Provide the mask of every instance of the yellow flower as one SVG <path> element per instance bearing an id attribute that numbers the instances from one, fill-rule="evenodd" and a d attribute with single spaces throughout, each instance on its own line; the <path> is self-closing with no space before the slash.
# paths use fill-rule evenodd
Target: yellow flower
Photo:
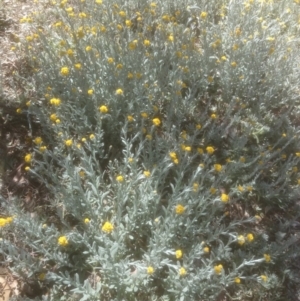
<path id="1" fill-rule="evenodd" d="M 295 155 L 298 157 L 300 157 L 300 152 L 296 152 Z"/>
<path id="2" fill-rule="evenodd" d="M 210 117 L 212 118 L 210 119 L 216 119 L 217 117 L 217 115 L 213 113 L 213 115 L 212 113 Z"/>
<path id="3" fill-rule="evenodd" d="M 243 235 L 239 235 L 237 238 L 237 240 L 238 244 L 242 246 L 245 242 L 245 237 Z"/>
<path id="4" fill-rule="evenodd" d="M 199 130 L 203 127 L 199 124 L 197 124 L 196 127 L 197 130 Z"/>
<path id="5" fill-rule="evenodd" d="M 69 68 L 67 67 L 62 67 L 60 73 L 62 74 L 60 75 L 67 76 L 69 75 Z"/>
<path id="6" fill-rule="evenodd" d="M 124 177 L 122 175 L 118 175 L 116 178 L 117 181 L 119 182 L 123 182 L 124 181 Z"/>
<path id="7" fill-rule="evenodd" d="M 217 275 L 220 275 L 223 269 L 223 267 L 220 263 L 219 265 L 214 266 L 214 270 Z"/>
<path id="8" fill-rule="evenodd" d="M 179 270 L 179 275 L 181 276 L 185 276 L 187 273 L 185 268 L 183 267 L 182 266 Z"/>
<path id="9" fill-rule="evenodd" d="M 69 56 L 73 56 L 74 55 L 74 51 L 72 49 L 68 49 L 67 52 L 68 57 Z"/>
<path id="10" fill-rule="evenodd" d="M 64 247 L 68 245 L 69 244 L 68 240 L 66 236 L 60 236 L 58 239 L 58 243 L 59 245 Z"/>
<path id="11" fill-rule="evenodd" d="M 91 221 L 90 220 L 89 218 L 85 218 L 84 221 L 85 224 L 87 224 Z"/>
<path id="12" fill-rule="evenodd" d="M 102 227 L 102 231 L 107 232 L 105 233 L 110 233 L 114 230 L 114 226 L 109 222 L 105 222 L 103 226 Z"/>
<path id="13" fill-rule="evenodd" d="M 131 20 L 126 20 L 125 23 L 127 27 L 131 27 L 132 25 L 132 24 Z"/>
<path id="14" fill-rule="evenodd" d="M 57 115 L 55 114 L 51 114 L 50 116 L 50 120 L 54 122 L 55 122 L 56 118 L 57 120 Z"/>
<path id="15" fill-rule="evenodd" d="M 122 69 L 123 67 L 123 65 L 121 64 L 117 64 L 116 67 L 118 69 Z"/>
<path id="16" fill-rule="evenodd" d="M 208 13 L 206 12 L 201 12 L 200 16 L 203 20 L 204 19 L 207 17 Z"/>
<path id="17" fill-rule="evenodd" d="M 220 172 L 222 169 L 222 165 L 218 164 L 214 164 L 214 167 L 215 171 Z"/>
<path id="18" fill-rule="evenodd" d="M 32 158 L 31 154 L 26 154 L 24 158 L 24 159 L 26 163 L 30 163 Z"/>
<path id="19" fill-rule="evenodd" d="M 174 37 L 173 34 L 169 34 L 167 39 L 169 40 L 167 41 L 173 42 L 174 41 Z"/>
<path id="20" fill-rule="evenodd" d="M 145 177 L 149 177 L 151 174 L 149 170 L 145 170 L 143 173 Z"/>
<path id="21" fill-rule="evenodd" d="M 147 141 L 148 140 L 152 140 L 152 135 L 148 134 L 146 136 Z"/>
<path id="22" fill-rule="evenodd" d="M 92 47 L 88 45 L 88 46 L 84 49 L 88 52 L 92 50 Z"/>
<path id="23" fill-rule="evenodd" d="M 135 160 L 131 157 L 129 157 L 128 160 L 129 163 L 131 163 Z"/>
<path id="24" fill-rule="evenodd" d="M 95 139 L 95 135 L 94 134 L 90 134 L 89 138 L 92 140 Z"/>
<path id="25" fill-rule="evenodd" d="M 114 60 L 112 57 L 108 57 L 110 58 L 107 58 L 108 63 L 111 64 L 115 61 Z"/>
<path id="26" fill-rule="evenodd" d="M 175 212 L 176 210 L 176 214 L 180 215 L 184 213 L 185 209 L 185 207 L 180 204 L 178 204 L 177 206 L 176 204 Z"/>
<path id="27" fill-rule="evenodd" d="M 148 266 L 147 269 L 147 274 L 152 275 L 154 272 L 154 268 L 152 266 Z"/>
<path id="28" fill-rule="evenodd" d="M 123 95 L 123 90 L 119 88 L 119 89 L 116 90 L 116 94 L 119 95 Z"/>
<path id="29" fill-rule="evenodd" d="M 237 65 L 237 63 L 235 62 L 231 62 L 231 65 L 234 69 Z"/>
<path id="30" fill-rule="evenodd" d="M 46 146 L 42 146 L 38 149 L 42 152 L 43 152 L 48 148 Z"/>
<path id="31" fill-rule="evenodd" d="M 3 227 L 5 227 L 7 225 L 7 221 L 6 218 L 0 218 L 0 228 Z"/>
<path id="32" fill-rule="evenodd" d="M 149 40 L 145 39 L 143 43 L 145 47 L 146 46 L 147 47 L 151 45 L 151 42 Z"/>
<path id="33" fill-rule="evenodd" d="M 131 50 L 135 50 L 137 46 L 138 41 L 136 40 L 133 41 L 128 44 L 128 48 Z"/>
<path id="34" fill-rule="evenodd" d="M 94 91 L 93 89 L 90 89 L 87 91 L 88 95 L 93 95 Z"/>
<path id="35" fill-rule="evenodd" d="M 221 195 L 221 201 L 225 203 L 227 203 L 229 200 L 229 196 L 227 194 L 223 193 Z"/>
<path id="36" fill-rule="evenodd" d="M 145 112 L 142 112 L 141 115 L 143 118 L 147 118 L 148 116 L 149 115 Z"/>
<path id="37" fill-rule="evenodd" d="M 215 149 L 213 147 L 209 146 L 206 148 L 207 153 L 211 155 L 212 154 L 214 153 Z"/>
<path id="38" fill-rule="evenodd" d="M 84 170 L 80 170 L 79 172 L 79 176 L 82 178 L 84 178 L 85 174 Z"/>
<path id="39" fill-rule="evenodd" d="M 269 263 L 271 260 L 271 256 L 268 254 L 264 254 L 264 258 L 267 263 Z"/>
<path id="40" fill-rule="evenodd" d="M 239 277 L 235 277 L 234 281 L 236 284 L 240 284 L 241 280 Z"/>
<path id="41" fill-rule="evenodd" d="M 135 76 L 130 72 L 128 72 L 127 77 L 129 79 L 131 79 Z"/>
<path id="42" fill-rule="evenodd" d="M 21 114 L 22 113 L 22 109 L 20 108 L 19 108 L 15 111 L 19 114 Z"/>
<path id="43" fill-rule="evenodd" d="M 182 250 L 178 249 L 180 250 L 176 250 L 175 253 L 176 258 L 178 259 L 182 258 L 183 255 Z"/>
<path id="44" fill-rule="evenodd" d="M 103 105 L 99 107 L 100 112 L 104 114 L 108 112 L 108 107 L 104 105 Z"/>
<path id="45" fill-rule="evenodd" d="M 158 118 L 154 118 L 152 121 L 155 126 L 159 126 L 161 123 L 160 119 Z"/>
<path id="46" fill-rule="evenodd" d="M 199 185 L 198 183 L 193 183 L 193 191 L 196 192 L 198 191 Z"/>
<path id="47" fill-rule="evenodd" d="M 67 139 L 69 140 L 65 140 L 65 145 L 68 147 L 72 146 L 73 142 L 72 139 Z"/>
<path id="48" fill-rule="evenodd" d="M 210 249 L 209 247 L 204 247 L 203 250 L 204 253 L 209 253 Z"/>
<path id="49" fill-rule="evenodd" d="M 242 192 L 244 191 L 244 187 L 240 185 L 239 184 L 238 189 L 241 193 Z"/>
<path id="50" fill-rule="evenodd" d="M 102 4 L 102 0 L 95 0 L 95 3 L 100 4 L 98 5 Z"/>
<path id="51" fill-rule="evenodd" d="M 121 17 L 125 17 L 126 16 L 126 12 L 122 11 L 120 11 L 119 14 Z"/>
<path id="52" fill-rule="evenodd" d="M 54 98 L 50 99 L 50 104 L 55 106 L 59 106 L 61 104 L 61 100 L 58 98 Z"/>
<path id="53" fill-rule="evenodd" d="M 29 165 L 28 167 L 27 165 L 24 169 L 26 170 L 24 171 L 29 171 L 30 169 Z"/>
<path id="54" fill-rule="evenodd" d="M 81 63 L 76 63 L 74 66 L 75 68 L 79 70 L 79 69 L 83 68 L 82 67 Z"/>
<path id="55" fill-rule="evenodd" d="M 261 275 L 260 278 L 265 282 L 267 282 L 268 278 L 266 275 Z"/>
<path id="56" fill-rule="evenodd" d="M 134 117 L 130 115 L 128 115 L 127 118 L 128 122 L 132 122 L 134 119 Z"/>
<path id="57" fill-rule="evenodd" d="M 247 236 L 247 240 L 248 242 L 252 242 L 254 239 L 254 237 L 252 233 L 248 233 Z"/>
<path id="58" fill-rule="evenodd" d="M 41 137 L 37 137 L 34 139 L 34 143 L 38 145 L 41 144 L 43 143 L 41 142 L 43 142 Z"/>

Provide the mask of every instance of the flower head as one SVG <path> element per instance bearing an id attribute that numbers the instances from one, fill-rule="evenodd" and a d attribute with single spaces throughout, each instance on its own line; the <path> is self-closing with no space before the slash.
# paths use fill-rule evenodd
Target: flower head
<path id="1" fill-rule="evenodd" d="M 149 40 L 145 39 L 144 41 L 144 45 L 147 47 L 150 46 L 151 42 Z"/>
<path id="2" fill-rule="evenodd" d="M 62 67 L 60 73 L 62 74 L 60 75 L 67 76 L 69 75 L 69 68 L 67 67 Z"/>
<path id="3" fill-rule="evenodd" d="M 108 107 L 104 105 L 103 105 L 99 107 L 99 111 L 104 114 L 106 114 L 108 111 Z"/>
<path id="4" fill-rule="evenodd" d="M 223 193 L 221 195 L 221 200 L 223 203 L 227 203 L 229 200 L 229 196 L 227 194 Z"/>
<path id="5" fill-rule="evenodd" d="M 245 242 L 245 237 L 243 235 L 239 235 L 237 238 L 237 240 L 238 244 L 242 246 Z"/>
<path id="6" fill-rule="evenodd" d="M 84 221 L 85 224 L 89 224 L 90 223 L 90 219 L 89 218 L 85 218 Z"/>
<path id="7" fill-rule="evenodd" d="M 206 246 L 206 247 L 203 248 L 203 252 L 205 253 L 209 253 L 210 252 L 210 248 Z"/>
<path id="8" fill-rule="evenodd" d="M 187 273 L 185 268 L 183 267 L 182 266 L 179 270 L 179 275 L 181 276 L 185 276 Z"/>
<path id="9" fill-rule="evenodd" d="M 260 276 L 261 280 L 264 280 L 262 281 L 267 282 L 268 278 L 266 275 L 262 275 Z"/>
<path id="10" fill-rule="evenodd" d="M 206 148 L 207 153 L 211 155 L 212 154 L 214 153 L 215 149 L 213 147 L 209 146 Z"/>
<path id="11" fill-rule="evenodd" d="M 89 89 L 87 92 L 89 96 L 90 94 L 90 96 L 93 95 L 94 91 L 93 89 Z"/>
<path id="12" fill-rule="evenodd" d="M 154 272 L 154 268 L 152 266 L 148 266 L 147 269 L 147 273 L 148 275 L 152 275 Z"/>
<path id="13" fill-rule="evenodd" d="M 119 89 L 116 90 L 116 94 L 119 95 L 123 95 L 123 90 L 119 88 Z"/>
<path id="14" fill-rule="evenodd" d="M 63 247 L 67 246 L 69 244 L 68 240 L 66 236 L 60 236 L 58 239 L 58 245 L 62 246 Z"/>
<path id="15" fill-rule="evenodd" d="M 72 146 L 73 142 L 72 139 L 67 139 L 69 140 L 65 140 L 65 145 L 68 147 Z"/>
<path id="16" fill-rule="evenodd" d="M 221 264 L 214 266 L 214 270 L 217 275 L 220 275 L 223 269 L 223 268 L 222 264 Z"/>
<path id="17" fill-rule="evenodd" d="M 158 118 L 154 118 L 152 121 L 155 126 L 159 126 L 161 123 L 160 119 Z"/>
<path id="18" fill-rule="evenodd" d="M 124 180 L 124 177 L 122 175 L 118 175 L 116 178 L 116 181 L 121 182 L 125 181 Z"/>
<path id="19" fill-rule="evenodd" d="M 241 280 L 239 277 L 235 277 L 234 281 L 236 284 L 240 284 Z"/>
<path id="20" fill-rule="evenodd" d="M 215 171 L 220 172 L 222 169 L 222 165 L 218 164 L 214 164 L 214 167 Z"/>
<path id="21" fill-rule="evenodd" d="M 105 233 L 110 233 L 114 230 L 114 226 L 109 222 L 105 222 L 103 226 L 102 227 L 102 231 L 107 232 Z"/>
<path id="22" fill-rule="evenodd" d="M 185 209 L 185 207 L 180 204 L 178 204 L 175 209 L 176 213 L 176 214 L 180 215 L 184 213 Z"/>
<path id="23" fill-rule="evenodd" d="M 145 170 L 143 173 L 145 177 L 149 177 L 151 174 L 152 173 L 148 170 Z"/>
<path id="24" fill-rule="evenodd" d="M 111 64 L 115 61 L 114 60 L 112 57 L 108 57 L 110 58 L 107 58 L 108 63 Z"/>
<path id="25" fill-rule="evenodd" d="M 41 142 L 43 142 L 41 137 L 37 137 L 34 139 L 34 143 L 38 145 L 41 144 L 43 143 Z"/>
<path id="26" fill-rule="evenodd" d="M 130 115 L 128 115 L 127 118 L 128 122 L 133 122 L 134 121 L 134 117 Z"/>
<path id="27" fill-rule="evenodd" d="M 61 100 L 58 98 L 54 98 L 50 99 L 50 104 L 55 106 L 59 106 L 61 104 Z"/>
<path id="28" fill-rule="evenodd" d="M 175 255 L 177 259 L 183 258 L 182 257 L 183 253 L 181 252 L 183 251 L 179 249 L 175 251 Z"/>
<path id="29" fill-rule="evenodd" d="M 200 13 L 200 17 L 203 19 L 207 19 L 206 18 L 208 14 L 208 13 L 203 11 L 203 12 Z"/>
<path id="30" fill-rule="evenodd" d="M 271 260 L 271 256 L 268 254 L 264 254 L 264 258 L 267 263 L 269 263 Z"/>
<path id="31" fill-rule="evenodd" d="M 252 242 L 254 239 L 254 237 L 252 233 L 248 233 L 246 237 L 248 242 Z"/>
<path id="32" fill-rule="evenodd" d="M 32 158 L 31 154 L 26 154 L 24 158 L 24 160 L 26 163 L 30 163 Z"/>

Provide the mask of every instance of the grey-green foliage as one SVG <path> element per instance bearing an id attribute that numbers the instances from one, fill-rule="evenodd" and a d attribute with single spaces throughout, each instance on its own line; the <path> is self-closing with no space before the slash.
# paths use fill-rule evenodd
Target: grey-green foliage
<path id="1" fill-rule="evenodd" d="M 292 35 L 298 32 L 292 25 L 285 30 L 276 18 L 284 19 L 287 24 L 296 24 L 294 13 L 286 13 L 287 5 L 297 8 L 296 3 L 289 1 L 269 5 L 250 0 L 244 4 L 238 1 L 189 1 L 157 3 L 155 18 L 149 1 L 129 1 L 116 8 L 112 3 L 78 3 L 80 10 L 88 14 L 90 18 L 68 17 L 67 6 L 57 7 L 57 14 L 64 25 L 54 25 L 49 37 L 39 35 L 40 51 L 32 50 L 40 66 L 34 80 L 41 100 L 30 107 L 30 112 L 40 115 L 44 128 L 51 128 L 43 139 L 51 141 L 46 150 L 37 145 L 33 149 L 29 175 L 37 178 L 50 190 L 51 200 L 46 212 L 33 217 L 15 208 L 14 239 L 3 239 L 1 249 L 17 274 L 36 279 L 50 291 L 44 300 L 196 300 L 214 300 L 223 292 L 241 300 L 251 293 L 257 301 L 267 296 L 279 301 L 287 266 L 280 266 L 283 257 L 294 249 L 297 242 L 288 226 L 274 234 L 267 210 L 282 210 L 282 214 L 289 214 L 289 208 L 294 208 L 299 194 L 298 170 L 299 166 L 299 129 L 296 118 L 300 98 L 296 85 L 300 75 L 293 65 L 298 55 L 293 49 L 297 41 Z M 126 21 L 137 18 L 136 10 L 142 14 L 142 22 L 136 27 L 126 27 Z M 107 221 L 115 228 L 107 234 L 102 228 Z M 61 99 L 60 106 L 50 105 L 53 98 Z M 60 75 L 61 67 L 69 67 L 67 76 Z M 65 237 L 69 244 L 59 245 L 59 237 Z M 183 252 L 183 258 L 176 258 L 176 249 Z M 136 40 L 136 49 L 130 49 L 130 43 Z M 44 281 L 38 278 L 41 272 L 46 274 Z M 98 111 L 104 104 L 109 112 Z M 186 269 L 186 275 L 180 275 L 180 268 Z M 82 65 L 80 71 L 73 66 L 78 63 Z M 155 125 L 154 118 L 158 118 L 161 124 Z M 270 262 L 265 258 L 264 253 L 271 256 Z M 119 14 L 126 11 L 126 20 Z M 71 48 L 75 55 L 66 55 Z M 78 37 L 82 29 L 85 36 Z M 116 89 L 123 89 L 119 96 Z"/>

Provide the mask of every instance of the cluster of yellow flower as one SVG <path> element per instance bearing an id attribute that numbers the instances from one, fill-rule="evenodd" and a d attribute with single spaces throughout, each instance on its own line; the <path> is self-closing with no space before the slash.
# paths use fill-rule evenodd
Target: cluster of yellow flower
<path id="1" fill-rule="evenodd" d="M 13 218 L 14 217 L 8 217 L 4 218 L 0 218 L 0 228 L 3 227 L 4 227 L 10 224 L 11 222 L 12 224 Z"/>

